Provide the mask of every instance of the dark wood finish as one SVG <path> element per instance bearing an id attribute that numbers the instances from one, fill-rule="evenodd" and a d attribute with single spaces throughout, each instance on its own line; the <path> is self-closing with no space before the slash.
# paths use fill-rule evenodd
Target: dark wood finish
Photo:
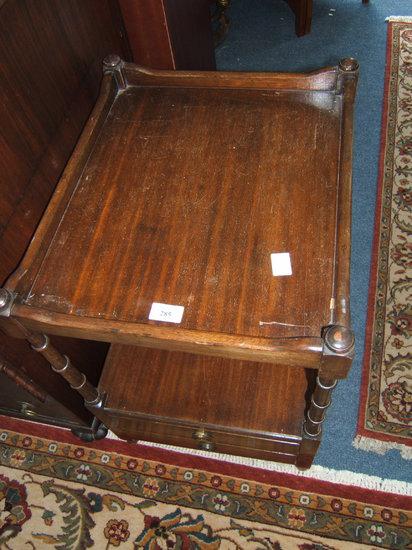
<path id="1" fill-rule="evenodd" d="M 338 202 L 340 206 L 337 215 L 337 228 L 336 241 L 339 258 L 335 267 L 335 294 L 333 304 L 333 323 L 347 327 L 350 323 L 350 307 L 348 301 L 350 294 L 350 280 L 347 274 L 350 263 L 351 243 L 351 225 L 347 220 L 351 220 L 352 190 L 351 183 L 352 173 L 345 168 L 352 165 L 352 139 L 353 113 L 356 91 L 358 63 L 351 58 L 341 63 L 342 72 L 338 80 L 338 88 L 343 97 L 343 102 L 341 150 L 341 161 L 338 180 Z"/>
<path id="2" fill-rule="evenodd" d="M 47 396 L 46 392 L 29 378 L 26 374 L 15 366 L 8 362 L 4 357 L 0 356 L 0 372 L 5 374 L 10 380 L 25 390 L 31 395 L 41 402 L 45 402 Z"/>
<path id="3" fill-rule="evenodd" d="M 68 336 L 78 338 L 91 338 L 101 341 L 135 345 L 215 356 L 226 357 L 270 363 L 277 361 L 290 366 L 300 367 L 304 366 L 316 369 L 320 368 L 322 356 L 322 338 L 249 338 L 216 333 L 179 329 L 130 322 L 112 321 L 65 315 L 16 304 L 13 308 L 13 317 L 23 322 L 26 327 L 32 330 L 42 331 L 55 335 Z M 7 324 L 10 336 L 19 337 L 13 330 L 13 325 Z"/>
<path id="4" fill-rule="evenodd" d="M 112 1 L 98 0 L 62 2 L 57 11 L 56 5 L 46 0 L 16 2 L 8 0 L 0 6 L 0 49 L 1 53 L 0 92 L 2 99 L 0 110 L 0 122 L 2 145 L 0 186 L 2 198 L 0 208 L 0 276 L 2 280 L 15 268 L 28 243 L 95 102 L 98 94 L 103 58 L 111 53 L 127 54 L 120 35 L 123 31 Z"/>
<path id="5" fill-rule="evenodd" d="M 160 74 L 154 72 L 153 85 L 144 89 L 132 86 L 117 98 L 96 141 L 87 141 L 93 152 L 85 167 L 80 155 L 88 159 L 87 148 L 79 146 L 51 206 L 56 208 L 40 228 L 40 236 L 46 236 L 46 223 L 53 241 L 40 237 L 38 253 L 33 246 L 18 272 L 28 270 L 20 280 L 12 279 L 23 305 L 70 316 L 96 318 L 96 327 L 114 321 L 143 325 L 148 336 L 156 325 L 146 320 L 152 301 L 184 305 L 187 309 L 178 329 L 210 334 L 211 342 L 221 334 L 233 335 L 238 340 L 294 337 L 319 339 L 322 327 L 330 323 L 335 253 L 335 211 L 329 207 L 337 201 L 336 187 L 339 169 L 341 103 L 335 92 L 313 95 L 310 88 L 318 88 L 332 72 L 328 70 L 324 76 L 298 81 L 302 89 L 306 85 L 309 93 L 250 90 L 238 90 L 238 81 L 260 82 L 254 75 L 211 75 L 209 87 L 189 90 L 173 87 L 156 87 Z M 270 252 L 286 250 L 292 254 L 293 277 L 272 277 L 270 265 Z M 284 222 L 283 210 L 287 204 L 294 205 L 293 224 Z M 278 145 L 268 157 L 258 153 L 262 143 Z M 75 184 L 77 188 L 66 210 L 63 195 L 71 194 Z M 139 72 L 126 68 L 126 78 L 139 79 Z M 134 155 L 124 146 L 126 138 L 133 144 Z M 310 236 L 302 252 L 302 238 L 310 229 Z M 301 163 L 287 162 L 299 151 Z M 151 261 L 146 261 L 150 249 L 157 252 Z M 324 264 L 323 277 L 319 277 L 319 263 Z M 152 200 L 157 194 L 162 197 L 162 204 Z M 216 90 L 216 85 L 237 88 Z M 147 82 L 150 75 L 146 71 L 141 78 Z M 289 136 L 279 144 L 279 135 Z M 75 274 L 69 266 L 79 266 Z M 63 222 L 59 213 L 65 208 Z M 59 270 L 65 277 L 54 276 Z M 111 218 L 122 223 L 108 223 Z"/>
<path id="6" fill-rule="evenodd" d="M 108 54 L 116 52 L 129 59 L 129 52 L 119 9 L 114 0 L 73 0 L 56 4 L 47 0 L 0 1 L 0 58 L 0 133 L 1 137 L 0 176 L 0 281 L 4 281 L 17 266 L 30 240 L 94 104 L 99 91 L 102 59 Z M 0 349 L 5 358 L 54 398 L 42 415 L 42 421 L 63 423 L 66 418 L 71 425 L 90 423 L 92 418 L 77 394 L 68 387 L 58 374 L 49 371 L 47 364 L 22 341 L 11 341 L 0 332 Z M 88 378 L 96 383 L 106 352 L 106 345 L 58 339 L 58 347 L 75 359 Z M 1 375 L 0 396 L 2 403 L 10 401 Z M 58 399 L 61 403 L 53 417 L 51 403 L 57 404 Z"/>
<path id="7" fill-rule="evenodd" d="M 286 1 L 294 13 L 295 15 L 295 32 L 297 36 L 303 36 L 311 31 L 312 16 L 313 8 L 313 0 L 286 0 Z M 362 0 L 362 3 L 366 4 L 369 3 L 369 0 Z"/>
<path id="8" fill-rule="evenodd" d="M 180 70 L 215 70 L 216 66 L 212 31 L 210 5 L 210 0 L 163 0 L 174 58 L 174 68 Z"/>
<path id="9" fill-rule="evenodd" d="M 215 70 L 215 62 L 211 24 L 210 7 L 210 0 L 144 0 L 119 0 L 135 63 L 159 69 L 200 70 Z"/>
<path id="10" fill-rule="evenodd" d="M 288 4 L 294 13 L 295 17 L 295 32 L 297 36 L 303 36 L 309 33 L 311 29 L 312 16 L 313 6 L 313 0 L 286 0 Z"/>
<path id="11" fill-rule="evenodd" d="M 0 414 L 25 419 L 32 421 L 40 422 L 44 424 L 51 424 L 68 428 L 81 429 L 92 434 L 92 428 L 87 429 L 90 423 L 89 418 L 94 416 L 88 411 L 88 417 L 83 418 L 76 410 L 76 414 L 72 413 L 70 408 L 64 406 L 61 400 L 56 400 L 49 394 L 46 395 L 45 401 L 40 401 L 24 389 L 17 385 L 7 377 L 2 377 L 0 388 Z M 65 384 L 64 380 L 62 379 L 63 384 Z M 43 368 L 47 369 L 47 365 Z"/>
<path id="12" fill-rule="evenodd" d="M 127 346 L 112 345 L 108 355 L 99 387 L 101 392 L 107 394 L 104 410 L 97 413 L 116 434 L 126 439 L 146 439 L 152 441 L 167 441 L 186 446 L 202 449 L 207 441 L 216 452 L 227 452 L 227 446 L 233 446 L 232 453 L 258 457 L 259 452 L 288 454 L 292 456 L 298 453 L 301 437 L 303 413 L 306 406 L 305 396 L 307 383 L 304 370 L 228 359 L 207 357 Z M 293 403 L 293 407 L 285 408 L 284 402 Z M 196 437 L 204 431 L 203 437 Z"/>
<path id="13" fill-rule="evenodd" d="M 119 0 L 119 4 L 121 8 L 124 22 L 126 28 L 134 62 L 160 69 L 175 69 L 176 67 L 166 15 L 163 0 L 151 0 L 143 2 L 136 0 Z"/>
<path id="14" fill-rule="evenodd" d="M 236 72 L 196 72 L 174 71 L 157 71 L 129 64 L 125 64 L 122 69 L 130 86 L 182 87 L 195 88 L 231 88 L 238 91 L 243 89 L 252 90 L 292 91 L 306 91 L 309 96 L 314 92 L 328 91 L 336 92 L 337 80 L 336 68 L 326 68 L 322 70 L 308 73 L 258 73 Z"/>
<path id="15" fill-rule="evenodd" d="M 40 402 L 34 401 L 28 393 L 24 396 L 24 390 L 10 392 L 10 384 L 6 384 L 2 376 L 0 387 L 0 401 L 3 415 L 9 410 L 11 415 L 21 410 L 21 403 L 29 402 L 35 406 L 36 416 L 40 421 L 53 424 L 72 426 L 90 426 L 93 419 L 91 414 L 84 406 L 84 402 L 80 395 L 69 387 L 61 376 L 51 370 L 48 362 L 42 357 L 31 349 L 27 342 L 2 335 L 3 339 L 0 345 L 0 352 L 7 361 L 11 363 L 39 386 L 48 394 L 45 408 Z M 107 351 L 107 346 L 100 343 L 86 340 L 73 340 L 68 338 L 55 336 L 52 340 L 60 352 L 70 357 L 71 361 L 84 373 L 93 385 L 97 385 Z M 50 414 L 54 407 L 54 413 Z M 26 416 L 19 413 L 18 416 Z"/>
<path id="16" fill-rule="evenodd" d="M 190 434 L 194 428 L 203 449 L 211 448 L 215 438 L 220 450 L 230 447 L 248 455 L 261 452 L 307 468 L 320 441 L 308 423 L 306 432 L 301 432 L 304 407 L 311 409 L 308 397 L 316 386 L 309 384 L 305 401 L 306 369 L 320 369 L 322 381 L 346 376 L 353 353 L 353 334 L 350 329 L 349 298 L 351 163 L 352 113 L 358 66 L 354 59 L 311 74 L 196 73 L 152 71 L 121 62 L 113 55 L 107 61 L 100 97 L 20 267 L 7 282 L 8 292 L 14 292 L 12 303 L 2 305 L 3 325 L 12 333 L 13 323 L 20 323 L 26 330 L 197 354 L 196 358 L 149 349 L 134 352 L 115 346 L 100 386 L 109 392 L 106 408 L 93 410 L 102 421 L 108 418 L 118 433 L 131 439 L 147 434 L 152 439 L 194 444 Z M 138 394 L 126 390 L 135 361 L 144 396 L 151 376 L 141 374 L 150 363 L 155 372 L 169 372 L 180 404 L 193 379 L 199 393 L 202 372 L 210 365 L 211 384 L 225 377 L 237 388 L 257 377 L 262 387 L 251 406 L 259 419 L 252 427 L 253 417 L 239 410 L 240 402 L 235 398 L 231 412 L 208 412 L 198 429 L 201 411 L 195 412 L 196 399 L 181 407 L 168 409 L 169 388 L 164 381 L 158 403 L 147 409 Z M 177 325 L 147 319 L 152 302 L 185 306 L 183 318 Z M 269 254 L 289 251 L 293 270 L 291 276 L 273 277 Z M 271 419 L 268 401 L 261 398 L 266 389 L 284 397 L 283 408 L 273 405 Z M 217 402 L 228 398 L 219 387 Z M 110 388 L 118 376 L 119 392 Z"/>
<path id="17" fill-rule="evenodd" d="M 324 421 L 326 409 L 330 406 L 331 400 L 331 392 L 337 384 L 336 380 L 326 379 L 322 379 L 318 376 L 316 387 L 311 399 L 311 403 L 309 408 L 307 414 L 304 426 L 304 430 L 307 435 L 311 437 L 316 437 L 320 435 L 321 431 L 321 426 Z"/>
<path id="18" fill-rule="evenodd" d="M 101 404 L 101 397 L 98 391 L 87 379 L 84 373 L 83 373 L 73 366 L 68 356 L 62 354 L 51 344 L 48 336 L 43 334 L 33 333 L 28 330 L 23 326 L 18 323 L 20 329 L 24 338 L 29 342 L 33 350 L 41 354 L 49 363 L 53 371 L 57 373 L 69 383 L 70 387 L 78 392 L 83 398 L 86 404 L 97 405 Z"/>

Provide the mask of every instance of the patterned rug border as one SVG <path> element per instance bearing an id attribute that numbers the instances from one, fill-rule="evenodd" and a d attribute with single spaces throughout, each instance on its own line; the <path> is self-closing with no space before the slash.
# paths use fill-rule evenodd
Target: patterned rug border
<path id="1" fill-rule="evenodd" d="M 36 437 L 42 440 L 46 440 L 52 444 L 56 442 L 102 454 L 115 453 L 131 459 L 138 458 L 142 460 L 162 463 L 179 467 L 200 470 L 214 474 L 269 485 L 286 486 L 296 490 L 320 493 L 331 497 L 354 498 L 354 490 L 357 499 L 363 502 L 378 505 L 387 505 L 390 501 L 393 505 L 406 508 L 411 507 L 412 497 L 412 484 L 395 480 L 384 480 L 370 476 L 344 471 L 337 471 L 315 466 L 309 471 L 286 472 L 282 469 L 289 466 L 275 463 L 270 464 L 277 469 L 270 470 L 229 461 L 181 452 L 148 444 L 131 444 L 121 440 L 107 439 L 90 443 L 84 443 L 74 436 L 68 430 L 44 425 L 24 420 L 14 419 L 0 415 L 0 443 L 7 432 Z M 363 486 L 352 481 L 361 475 L 364 482 Z M 318 475 L 311 476 L 312 469 L 318 469 Z M 241 457 L 227 457 L 235 461 Z"/>
<path id="2" fill-rule="evenodd" d="M 344 487 L 348 494 L 353 494 L 353 487 L 357 490 L 374 491 L 391 495 L 404 495 L 408 497 L 412 497 L 412 483 L 391 479 L 386 479 L 358 472 L 354 472 L 346 470 L 335 470 L 314 464 L 309 470 L 300 470 L 292 465 L 273 462 L 268 462 L 231 455 L 219 455 L 216 453 L 207 453 L 203 451 L 163 445 L 150 442 L 141 442 L 143 445 L 191 456 L 199 456 L 216 461 L 227 463 L 234 465 L 253 469 L 255 471 L 266 473 L 266 472 L 275 473 L 285 476 L 292 476 L 299 485 L 299 478 L 306 483 L 312 481 L 317 490 L 319 487 L 319 483 L 329 484 L 333 486 L 339 486 L 341 492 Z"/>
<path id="3" fill-rule="evenodd" d="M 400 442 L 398 437 L 369 430 L 365 427 L 366 413 L 366 405 L 369 393 L 369 380 L 373 333 L 375 317 L 375 300 L 377 284 L 377 273 L 379 256 L 380 230 L 382 211 L 382 197 L 384 182 L 384 175 L 387 140 L 388 115 L 390 106 L 389 94 L 391 84 L 390 80 L 392 64 L 393 30 L 394 25 L 401 26 L 411 25 L 412 17 L 392 16 L 385 19 L 388 22 L 386 60 L 384 80 L 383 109 L 381 131 L 380 152 L 378 178 L 378 184 L 375 211 L 374 233 L 372 251 L 372 258 L 370 270 L 367 318 L 365 333 L 365 340 L 358 419 L 356 434 L 353 444 L 358 449 L 383 455 L 388 451 L 394 449 L 399 450 L 402 457 L 406 459 L 412 459 L 412 442 Z"/>
<path id="4" fill-rule="evenodd" d="M 299 548 L 304 548 L 309 535 L 324 537 L 337 542 L 363 545 L 377 542 L 380 547 L 406 549 L 412 544 L 412 498 L 381 494 L 351 487 L 348 495 L 343 495 L 341 486 L 335 485 L 335 491 L 323 492 L 324 487 L 333 484 L 317 483 L 309 488 L 305 479 L 300 478 L 297 486 L 293 487 L 290 482 L 293 477 L 272 472 L 272 478 L 263 482 L 235 477 L 233 472 L 225 474 L 175 464 L 176 453 L 162 452 L 162 458 L 168 457 L 170 461 L 135 458 L 112 451 L 96 449 L 96 444 L 80 445 L 44 438 L 45 434 L 32 436 L 5 429 L 0 435 L 0 482 L 7 509 L 16 517 L 23 506 L 13 508 L 11 500 L 20 486 L 20 495 L 26 494 L 17 479 L 41 486 L 45 496 L 54 491 L 62 503 L 65 511 L 70 511 L 63 494 L 82 500 L 87 510 L 101 502 L 119 503 L 131 498 L 139 500 L 132 505 L 140 509 L 164 504 L 173 506 L 180 519 L 180 508 L 188 508 L 198 514 L 197 521 L 203 518 L 203 512 L 229 518 L 232 528 L 240 530 L 244 537 L 249 532 L 241 522 L 253 520 L 255 532 L 275 527 L 288 530 L 304 544 Z M 147 522 L 169 522 L 171 515 L 159 518 L 148 515 Z M 330 548 L 329 544 L 317 544 L 312 540 L 309 549 Z M 107 525 L 112 527 L 127 524 L 112 519 Z M 42 519 L 47 524 L 50 514 L 46 509 Z M 66 484 L 76 484 L 78 489 L 65 489 Z M 113 544 L 115 534 L 110 532 Z M 381 503 L 371 502 L 377 498 Z M 200 545 L 204 550 L 210 546 Z M 116 506 L 110 508 L 114 513 Z M 120 441 L 111 441 L 118 445 Z"/>
<path id="5" fill-rule="evenodd" d="M 258 548 L 282 548 L 277 540 L 281 534 L 297 543 L 299 548 L 306 550 L 357 548 L 377 544 L 382 548 L 405 550 L 412 544 L 412 515 L 410 506 L 405 506 L 393 496 L 380 506 L 352 498 L 328 496 L 302 487 L 296 490 L 287 486 L 263 484 L 147 460 L 131 459 L 114 453 L 100 452 L 68 444 L 49 443 L 42 438 L 9 432 L 0 445 L 0 460 L 4 467 L 0 477 L 0 497 L 4 504 L 9 531 L 1 532 L 0 543 L 19 534 L 21 525 L 38 510 L 43 511 L 34 530 L 29 531 L 34 539 L 39 539 L 58 548 L 85 548 L 95 544 L 90 531 L 97 523 L 97 514 L 106 507 L 110 513 L 99 527 L 110 544 L 104 545 L 101 537 L 99 547 L 117 546 L 129 538 L 136 520 L 125 514 L 125 506 L 144 514 L 133 548 L 165 548 L 165 535 L 171 543 L 181 531 L 187 545 L 177 547 L 217 550 L 223 542 L 234 548 Z M 51 505 L 50 496 L 55 499 L 63 516 L 64 525 L 53 527 L 54 519 L 58 519 L 59 511 Z M 34 486 L 43 492 L 28 505 L 27 496 Z M 232 539 L 236 531 L 240 537 L 240 546 Z M 233 535 L 222 536 L 229 529 Z M 163 541 L 163 546 L 156 545 L 155 541 Z M 266 535 L 277 537 L 272 542 Z M 323 537 L 321 542 L 313 537 Z"/>

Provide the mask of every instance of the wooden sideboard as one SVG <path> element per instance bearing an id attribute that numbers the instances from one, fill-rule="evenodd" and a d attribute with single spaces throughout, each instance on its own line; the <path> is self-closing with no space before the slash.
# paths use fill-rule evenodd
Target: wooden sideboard
<path id="1" fill-rule="evenodd" d="M 119 8 L 116 2 L 111 0 L 74 0 L 55 3 L 48 0 L 0 1 L 0 132 L 2 143 L 0 162 L 0 281 L 4 281 L 17 266 L 28 245 L 95 102 L 99 91 L 102 61 L 109 53 L 118 53 L 129 60 L 130 56 Z M 26 381 L 26 387 L 19 386 L 4 374 L 4 368 L 0 374 L 0 413 L 89 430 L 94 416 L 85 409 L 82 399 L 55 373 L 48 369 L 46 361 L 31 350 L 26 342 L 19 340 L 11 341 L 0 332 L 0 366 L 7 362 Z M 76 341 L 63 338 L 58 344 L 71 356 L 76 355 L 78 367 L 97 383 L 108 347 L 102 343 Z M 30 386 L 40 388 L 43 400 L 27 391 Z"/>

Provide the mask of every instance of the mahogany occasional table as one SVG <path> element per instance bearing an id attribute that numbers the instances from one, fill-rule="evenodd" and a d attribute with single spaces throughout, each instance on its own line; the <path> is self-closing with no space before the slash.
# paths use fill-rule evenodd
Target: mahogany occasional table
<path id="1" fill-rule="evenodd" d="M 85 405 L 119 437 L 130 440 L 141 439 L 286 462 L 309 468 L 320 441 L 322 421 L 337 380 L 346 376 L 352 360 L 355 339 L 350 326 L 349 287 L 351 192 L 352 118 L 358 66 L 353 59 L 342 60 L 338 66 L 306 74 L 166 72 L 145 70 L 112 56 L 105 60 L 101 94 L 22 263 L 0 292 L 1 327 L 12 337 L 24 338 L 84 397 Z M 52 344 L 52 335 L 107 341 L 112 344 L 97 388 Z"/>

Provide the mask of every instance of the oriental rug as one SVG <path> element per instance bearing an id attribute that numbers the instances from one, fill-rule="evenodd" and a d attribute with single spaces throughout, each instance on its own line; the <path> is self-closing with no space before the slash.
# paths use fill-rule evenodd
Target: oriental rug
<path id="1" fill-rule="evenodd" d="M 388 24 L 388 41 L 381 148 L 374 244 L 371 275 L 363 376 L 359 419 L 355 447 L 383 453 L 392 448 L 399 448 L 404 458 L 412 458 L 412 132 L 412 21 L 404 22 L 395 17 Z"/>
<path id="2" fill-rule="evenodd" d="M 0 549 L 45 549 L 69 550 L 90 548 L 105 549 L 181 549 L 326 550 L 372 548 L 406 549 L 412 546 L 412 528 L 411 497 L 273 472 L 112 440 L 82 444 L 69 431 L 0 418 Z M 16 431 L 18 427 L 27 427 L 26 432 Z"/>

